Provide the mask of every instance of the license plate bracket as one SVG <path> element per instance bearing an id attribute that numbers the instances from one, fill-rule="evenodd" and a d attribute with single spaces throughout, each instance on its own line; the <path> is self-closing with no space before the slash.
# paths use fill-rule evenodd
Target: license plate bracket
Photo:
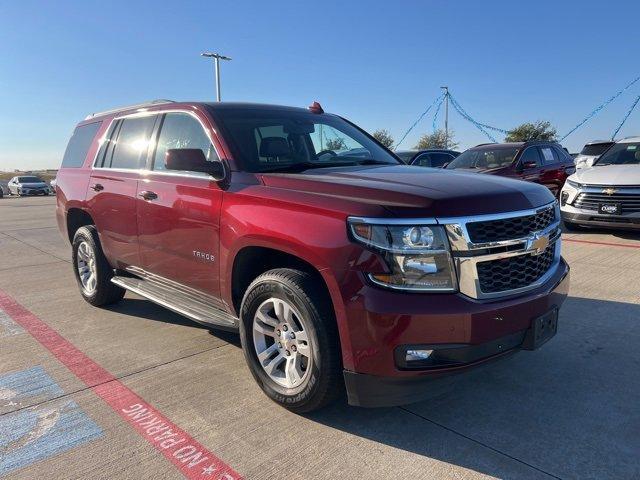
<path id="1" fill-rule="evenodd" d="M 598 214 L 615 215 L 621 215 L 621 207 L 620 203 L 607 202 L 603 202 L 598 204 Z"/>
<path id="2" fill-rule="evenodd" d="M 545 314 L 533 320 L 531 326 L 527 331 L 522 347 L 525 350 L 534 350 L 540 347 L 553 337 L 557 333 L 558 323 L 558 308 L 554 308 Z"/>

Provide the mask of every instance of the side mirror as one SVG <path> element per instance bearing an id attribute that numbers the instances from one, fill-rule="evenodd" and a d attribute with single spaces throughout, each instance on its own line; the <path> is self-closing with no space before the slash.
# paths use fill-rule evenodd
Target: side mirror
<path id="1" fill-rule="evenodd" d="M 218 161 L 207 161 L 206 157 L 201 149 L 170 149 L 166 151 L 165 164 L 166 170 L 174 170 L 206 173 L 219 180 L 225 177 L 225 169 L 223 163 Z"/>
<path id="2" fill-rule="evenodd" d="M 441 168 L 446 169 L 450 162 L 445 162 L 441 167 Z"/>
<path id="3" fill-rule="evenodd" d="M 521 172 L 522 170 L 537 168 L 538 164 L 534 161 L 527 161 L 525 162 L 521 162 L 516 169 L 516 170 Z"/>

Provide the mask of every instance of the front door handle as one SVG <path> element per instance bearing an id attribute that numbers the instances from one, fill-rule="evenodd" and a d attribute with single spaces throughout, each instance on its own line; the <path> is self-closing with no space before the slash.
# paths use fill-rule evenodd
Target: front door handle
<path id="1" fill-rule="evenodd" d="M 144 199 L 145 200 L 154 200 L 158 197 L 156 193 L 151 191 L 141 191 L 138 195 Z"/>
<path id="2" fill-rule="evenodd" d="M 91 186 L 90 188 L 97 192 L 104 190 L 104 186 L 98 183 L 96 184 Z"/>

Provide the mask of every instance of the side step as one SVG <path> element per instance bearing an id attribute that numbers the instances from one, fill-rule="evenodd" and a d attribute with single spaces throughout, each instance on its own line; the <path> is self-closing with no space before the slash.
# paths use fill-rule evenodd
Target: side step
<path id="1" fill-rule="evenodd" d="M 168 309 L 185 316 L 192 320 L 205 325 L 223 329 L 237 331 L 239 327 L 239 322 L 238 318 L 217 308 L 204 300 L 204 295 L 198 295 L 173 288 L 166 284 L 149 279 L 119 276 L 114 276 L 110 282 L 139 295 Z"/>

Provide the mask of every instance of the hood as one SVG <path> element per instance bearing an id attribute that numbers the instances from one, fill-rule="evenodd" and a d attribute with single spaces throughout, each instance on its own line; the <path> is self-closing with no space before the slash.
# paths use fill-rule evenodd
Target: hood
<path id="1" fill-rule="evenodd" d="M 630 164 L 626 165 L 611 165 L 597 166 L 579 170 L 570 179 L 580 183 L 591 185 L 614 185 L 618 186 L 631 185 L 635 186 L 640 184 L 640 164 Z"/>
<path id="2" fill-rule="evenodd" d="M 23 187 L 32 188 L 37 188 L 45 186 L 47 186 L 48 185 L 44 182 L 19 182 L 18 184 Z"/>
<path id="3" fill-rule="evenodd" d="M 421 167 L 396 165 L 390 166 L 364 166 L 312 169 L 300 174 L 263 174 L 262 179 L 265 185 L 273 187 L 299 191 L 382 206 L 394 215 L 403 217 L 418 216 L 458 216 L 508 212 L 535 208 L 551 202 L 555 199 L 547 188 L 536 184 L 496 176 L 442 169 L 428 169 Z"/>

